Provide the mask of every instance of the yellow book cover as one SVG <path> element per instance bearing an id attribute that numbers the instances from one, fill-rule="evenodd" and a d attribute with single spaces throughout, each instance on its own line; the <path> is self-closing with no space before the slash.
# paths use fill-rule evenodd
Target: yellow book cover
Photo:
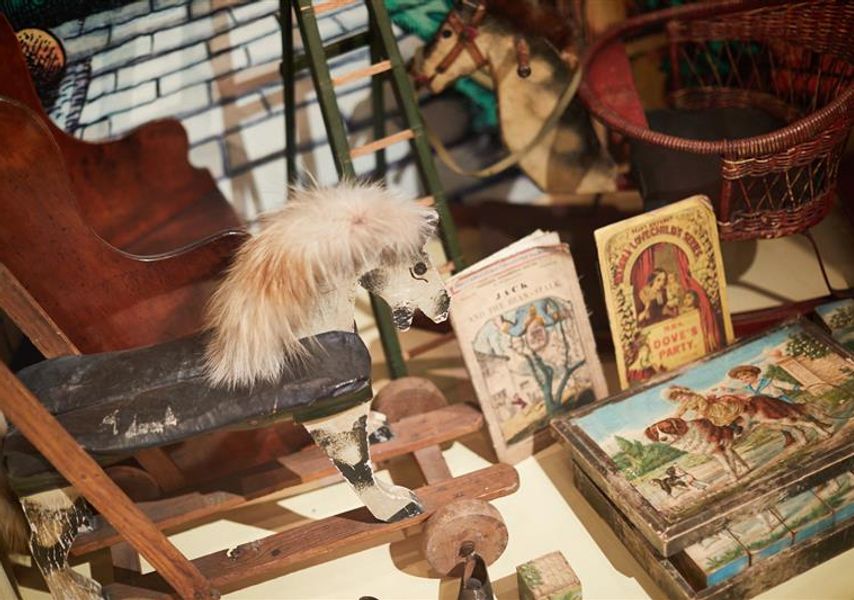
<path id="1" fill-rule="evenodd" d="M 647 380 L 659 373 L 669 371 L 723 348 L 733 340 L 733 332 L 726 297 L 726 286 L 714 212 L 706 196 L 694 196 L 659 209 L 595 230 L 600 269 L 621 385 L 623 389 Z"/>
<path id="2" fill-rule="evenodd" d="M 503 462 L 514 464 L 552 440 L 547 428 L 550 419 L 583 404 L 602 398 L 607 394 L 606 384 L 596 352 L 594 339 L 569 248 L 561 243 L 556 233 L 537 231 L 452 277 L 447 284 L 451 302 L 450 316 L 498 457 Z"/>

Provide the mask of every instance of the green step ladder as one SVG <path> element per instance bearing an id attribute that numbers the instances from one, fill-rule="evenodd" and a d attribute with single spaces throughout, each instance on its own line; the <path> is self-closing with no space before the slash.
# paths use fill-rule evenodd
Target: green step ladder
<path id="1" fill-rule="evenodd" d="M 289 185 L 297 182 L 295 103 L 295 74 L 307 67 L 311 72 L 339 179 L 353 179 L 360 175 L 354 169 L 353 158 L 376 153 L 375 170 L 369 175 L 380 180 L 385 178 L 387 164 L 384 150 L 390 145 L 406 141 L 410 144 L 425 195 L 415 201 L 434 207 L 440 218 L 438 233 L 448 262 L 439 269 L 443 272 L 456 272 L 464 266 L 454 225 L 437 172 L 418 106 L 415 93 L 399 51 L 383 0 L 330 0 L 314 3 L 310 0 L 280 0 L 280 18 L 283 52 L 281 70 L 284 86 L 287 173 Z M 337 86 L 371 77 L 371 100 L 374 141 L 351 149 L 335 90 Z M 368 29 L 324 45 L 318 26 L 317 15 L 362 2 L 367 6 L 369 18 Z M 407 371 L 399 340 L 388 305 L 381 299 L 372 295 L 371 302 L 391 378 L 405 377 Z M 335 78 L 331 76 L 328 61 L 333 58 L 368 46 L 370 64 Z M 386 80 L 390 82 L 406 128 L 394 134 L 386 135 L 383 87 Z M 297 57 L 294 52 L 293 23 L 294 13 L 303 42 L 303 54 Z"/>

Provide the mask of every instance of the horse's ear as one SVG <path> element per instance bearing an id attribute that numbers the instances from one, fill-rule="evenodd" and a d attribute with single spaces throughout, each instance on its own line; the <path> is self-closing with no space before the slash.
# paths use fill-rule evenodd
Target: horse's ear
<path id="1" fill-rule="evenodd" d="M 658 442 L 659 440 L 658 430 L 656 426 L 652 424 L 652 426 L 647 427 L 644 431 L 645 436 L 649 439 L 654 442 Z"/>

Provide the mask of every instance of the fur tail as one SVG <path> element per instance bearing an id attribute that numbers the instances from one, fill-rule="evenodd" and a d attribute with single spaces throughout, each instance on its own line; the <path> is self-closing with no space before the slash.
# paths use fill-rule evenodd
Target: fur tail
<path id="1" fill-rule="evenodd" d="M 23 554 L 27 552 L 29 535 L 29 529 L 20 504 L 9 486 L 3 464 L 0 460 L 0 553 L 14 553 Z M 0 413 L 0 449 L 2 449 L 2 442 L 7 430 L 7 424 L 2 413 Z"/>

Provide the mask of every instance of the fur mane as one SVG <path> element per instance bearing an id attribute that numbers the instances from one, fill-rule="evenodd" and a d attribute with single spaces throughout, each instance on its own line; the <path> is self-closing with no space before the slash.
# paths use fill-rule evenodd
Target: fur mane
<path id="1" fill-rule="evenodd" d="M 319 332 L 309 330 L 316 303 L 322 291 L 329 291 L 331 285 L 346 285 L 381 263 L 416 255 L 422 248 L 435 228 L 436 212 L 379 185 L 354 182 L 346 182 L 333 187 L 293 190 L 285 206 L 262 217 L 260 231 L 241 246 L 225 278 L 211 297 L 206 316 L 206 325 L 211 331 L 206 350 L 207 375 L 214 385 L 247 386 L 257 381 L 272 381 L 307 358 L 309 353 L 299 339 Z"/>

